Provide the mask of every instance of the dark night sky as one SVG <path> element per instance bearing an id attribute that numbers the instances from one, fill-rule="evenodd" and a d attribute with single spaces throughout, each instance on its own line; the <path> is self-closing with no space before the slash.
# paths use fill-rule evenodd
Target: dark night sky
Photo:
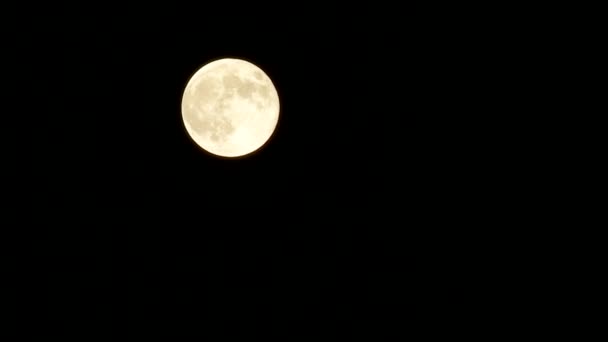
<path id="1" fill-rule="evenodd" d="M 53 109 L 47 114 L 28 112 L 37 119 L 30 163 L 37 174 L 35 204 L 42 208 L 39 217 L 56 226 L 49 234 L 52 256 L 48 260 L 50 334 L 59 337 L 76 336 L 84 340 L 122 336 L 166 339 L 160 337 L 228 338 L 232 336 L 266 336 L 273 340 L 336 340 L 346 332 L 371 333 L 384 324 L 400 320 L 429 295 L 431 283 L 421 277 L 424 267 L 438 254 L 425 251 L 422 236 L 440 235 L 431 249 L 451 238 L 440 234 L 445 219 L 458 214 L 453 210 L 436 212 L 457 196 L 446 189 L 466 186 L 455 180 L 464 174 L 466 136 L 454 133 L 454 127 L 467 126 L 448 114 L 458 100 L 456 79 L 445 75 L 462 72 L 457 65 L 459 40 L 435 34 L 436 27 L 419 20 L 407 6 L 378 9 L 342 7 L 286 8 L 214 11 L 210 9 L 80 9 L 81 13 L 58 20 L 39 33 L 48 46 L 28 46 L 40 56 L 28 66 L 34 78 L 42 75 L 44 103 Z M 208 61 L 224 57 L 244 58 L 261 67 L 275 83 L 281 102 L 281 114 L 276 132 L 267 146 L 247 158 L 229 160 L 212 157 L 193 144 L 182 125 L 180 109 L 181 93 L 191 74 Z M 410 311 L 397 306 L 398 294 L 409 293 Z M 408 284 L 396 283 L 409 273 Z M 424 287 L 428 292 L 411 296 Z"/>

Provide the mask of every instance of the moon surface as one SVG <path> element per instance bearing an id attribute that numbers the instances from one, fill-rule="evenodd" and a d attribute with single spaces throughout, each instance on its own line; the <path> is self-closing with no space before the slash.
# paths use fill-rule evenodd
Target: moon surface
<path id="1" fill-rule="evenodd" d="M 226 157 L 238 157 L 254 152 L 264 145 L 272 135 L 278 122 L 280 105 L 278 94 L 271 80 L 263 70 L 248 61 L 238 59 L 226 58 L 213 61 L 205 65 L 195 72 L 186 85 L 182 99 L 181 109 L 185 127 L 193 141 L 205 150 L 215 155 Z"/>

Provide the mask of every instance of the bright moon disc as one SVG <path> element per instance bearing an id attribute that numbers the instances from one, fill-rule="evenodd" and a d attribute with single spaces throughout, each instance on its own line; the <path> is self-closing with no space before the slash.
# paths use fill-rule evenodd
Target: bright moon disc
<path id="1" fill-rule="evenodd" d="M 270 78 L 258 66 L 243 60 L 226 58 L 213 61 L 205 65 L 196 72 L 187 83 L 183 94 L 181 107 L 184 124 L 193 141 L 205 150 L 213 154 L 226 157 L 236 157 L 245 155 L 255 151 L 265 144 L 275 130 L 279 115 L 279 98 L 276 90 Z"/>

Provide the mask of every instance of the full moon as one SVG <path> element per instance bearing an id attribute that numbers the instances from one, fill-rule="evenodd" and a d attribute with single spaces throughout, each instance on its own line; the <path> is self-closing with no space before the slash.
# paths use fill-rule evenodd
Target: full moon
<path id="1" fill-rule="evenodd" d="M 194 142 L 207 151 L 215 155 L 226 157 L 236 157 L 249 154 L 257 150 L 267 142 L 277 126 L 279 114 L 279 98 L 276 90 L 271 80 L 264 71 L 250 62 L 238 59 L 226 58 L 213 61 L 203 66 L 193 74 L 186 86 L 183 94 L 181 106 L 182 116 L 186 130 Z"/>

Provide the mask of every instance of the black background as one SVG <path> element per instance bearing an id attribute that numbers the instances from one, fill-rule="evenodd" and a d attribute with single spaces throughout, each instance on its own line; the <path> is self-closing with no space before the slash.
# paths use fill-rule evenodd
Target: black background
<path id="1" fill-rule="evenodd" d="M 29 128 L 27 163 L 34 195 L 26 200 L 38 209 L 30 217 L 48 227 L 48 253 L 45 258 L 50 336 L 106 339 L 121 336 L 164 340 L 174 338 L 228 340 L 237 336 L 282 340 L 336 340 L 346 334 L 380 336 L 394 323 L 414 329 L 445 312 L 445 301 L 461 301 L 466 287 L 459 279 L 466 275 L 476 234 L 470 227 L 482 223 L 494 207 L 487 201 L 495 185 L 495 168 L 506 167 L 493 158 L 500 147 L 486 142 L 502 133 L 496 116 L 490 119 L 471 114 L 497 103 L 489 81 L 495 49 L 477 45 L 497 37 L 476 35 L 475 44 L 458 20 L 443 21 L 402 4 L 398 7 L 273 5 L 266 8 L 256 6 L 148 6 L 144 8 L 64 8 L 29 40 L 18 40 L 27 59 L 25 90 L 39 86 L 35 99 L 23 92 Z M 196 147 L 183 128 L 180 110 L 182 92 L 190 76 L 202 65 L 222 57 L 243 58 L 261 67 L 275 83 L 281 102 L 281 115 L 274 135 L 264 148 L 243 159 L 216 158 Z M 493 249 L 498 242 L 490 239 L 484 248 Z"/>

